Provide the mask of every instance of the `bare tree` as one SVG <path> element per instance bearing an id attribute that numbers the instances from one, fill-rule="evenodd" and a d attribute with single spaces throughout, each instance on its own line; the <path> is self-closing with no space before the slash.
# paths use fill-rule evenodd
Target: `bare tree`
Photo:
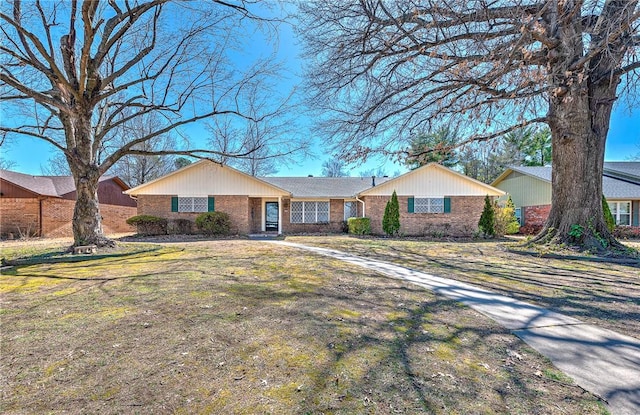
<path id="1" fill-rule="evenodd" d="M 345 162 L 337 158 L 333 158 L 323 162 L 322 167 L 322 176 L 329 177 L 345 177 L 350 175 L 346 170 L 346 166 Z"/>
<path id="2" fill-rule="evenodd" d="M 269 70 L 270 77 L 258 79 L 246 88 L 246 108 L 245 113 L 248 117 L 240 120 L 236 119 L 220 118 L 211 123 L 207 127 L 211 135 L 209 142 L 212 149 L 226 154 L 239 153 L 247 153 L 246 157 L 239 158 L 225 157 L 219 160 L 253 176 L 266 176 L 276 173 L 279 165 L 291 162 L 294 156 L 308 153 L 309 141 L 301 135 L 301 131 L 292 115 L 299 113 L 299 105 L 293 101 L 293 93 L 283 97 L 279 96 L 279 92 L 275 82 L 279 78 L 277 70 Z M 268 114 L 263 117 L 259 114 Z"/>
<path id="3" fill-rule="evenodd" d="M 196 148 L 188 149 L 149 150 L 144 143 L 186 124 L 225 114 L 244 116 L 242 104 L 237 98 L 251 81 L 261 77 L 263 65 L 255 65 L 244 71 L 234 70 L 229 53 L 238 53 L 236 47 L 241 39 L 254 38 L 250 32 L 262 27 L 269 32 L 274 26 L 255 16 L 248 8 L 251 3 L 243 0 L 231 1 L 187 2 L 166 0 L 110 1 L 30 1 L 24 8 L 21 0 L 11 0 L 11 7 L 2 7 L 1 18 L 0 64 L 1 99 L 11 116 L 4 116 L 0 130 L 3 135 L 31 136 L 48 142 L 64 154 L 74 178 L 77 194 L 73 223 L 75 244 L 95 243 L 99 245 L 112 244 L 103 235 L 97 198 L 98 178 L 126 155 L 176 154 L 204 158 L 220 156 L 243 157 L 251 153 L 251 149 L 231 154 Z M 148 134 L 119 143 L 115 139 L 117 130 L 131 124 L 135 119 L 156 113 L 163 124 Z"/>
<path id="4" fill-rule="evenodd" d="M 14 167 L 15 165 L 15 161 L 4 158 L 6 157 L 0 156 L 0 169 L 9 169 Z M 1 149 L 0 155 L 6 152 L 7 146 L 6 138 L 1 136 L 0 137 L 0 151 Z"/>
<path id="5" fill-rule="evenodd" d="M 476 1 L 402 0 L 390 2 L 378 0 L 363 0 L 352 2 L 315 2 L 302 4 L 303 21 L 301 32 L 306 41 L 306 54 L 314 57 L 315 66 L 308 77 L 314 92 L 312 101 L 322 112 L 331 114 L 325 126 L 335 150 L 352 159 L 365 157 L 372 152 L 401 152 L 405 146 L 404 139 L 411 133 L 430 130 L 429 125 L 468 125 L 469 140 L 487 140 L 529 125 L 548 124 L 552 134 L 553 179 L 552 206 L 546 226 L 537 238 L 537 242 L 570 243 L 600 250 L 605 246 L 620 247 L 604 225 L 601 203 L 604 151 L 612 108 L 619 95 L 626 95 L 630 104 L 637 102 L 638 77 L 640 72 L 638 27 L 640 14 L 637 0 L 553 0 Z M 576 225 L 582 229 L 580 235 L 569 230 Z"/>

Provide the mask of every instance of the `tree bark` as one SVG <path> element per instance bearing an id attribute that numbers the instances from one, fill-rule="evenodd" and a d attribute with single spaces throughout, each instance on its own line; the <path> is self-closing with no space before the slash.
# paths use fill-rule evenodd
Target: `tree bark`
<path id="1" fill-rule="evenodd" d="M 585 67 L 572 67 L 583 55 L 583 46 L 580 34 L 582 29 L 577 22 L 563 27 L 564 33 L 553 55 L 558 59 L 549 59 L 549 81 L 551 88 L 549 103 L 548 123 L 552 134 L 552 205 L 546 224 L 533 242 L 578 245 L 585 250 L 604 252 L 610 249 L 625 248 L 609 232 L 605 222 L 602 207 L 602 182 L 605 145 L 609 127 L 611 113 L 620 77 L 615 75 L 615 66 L 618 61 L 615 56 L 605 56 L 604 52 L 597 55 Z"/>
<path id="2" fill-rule="evenodd" d="M 73 224 L 74 246 L 94 244 L 101 247 L 106 246 L 113 246 L 113 242 L 104 236 L 103 230 L 101 224 L 101 217 L 97 192 L 99 183 L 100 175 L 97 166 L 91 166 L 87 167 L 72 167 L 77 197 L 74 211 Z"/>

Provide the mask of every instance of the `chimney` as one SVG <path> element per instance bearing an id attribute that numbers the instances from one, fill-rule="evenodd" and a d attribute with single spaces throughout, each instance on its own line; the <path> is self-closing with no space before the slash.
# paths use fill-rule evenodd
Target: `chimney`
<path id="1" fill-rule="evenodd" d="M 372 178 L 372 187 L 375 187 L 376 185 L 375 180 L 375 176 L 371 176 Z"/>
<path id="2" fill-rule="evenodd" d="M 313 175 L 309 174 L 308 177 L 315 177 Z"/>

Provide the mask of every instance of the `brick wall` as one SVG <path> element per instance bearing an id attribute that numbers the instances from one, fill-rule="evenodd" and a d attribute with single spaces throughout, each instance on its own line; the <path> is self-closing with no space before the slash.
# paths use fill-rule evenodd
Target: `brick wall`
<path id="1" fill-rule="evenodd" d="M 256 233 L 261 232 L 262 228 L 262 198 L 249 198 L 250 220 L 250 233 Z"/>
<path id="2" fill-rule="evenodd" d="M 528 233 L 536 233 L 541 230 L 545 223 L 547 219 L 550 212 L 551 205 L 539 205 L 535 206 L 527 206 L 522 208 L 524 220 L 524 225 L 521 229 L 521 232 Z"/>
<path id="3" fill-rule="evenodd" d="M 21 232 L 25 234 L 28 228 L 34 236 L 40 234 L 40 201 L 35 198 L 21 198 L 17 199 L 11 198 L 2 198 L 0 205 L 0 234 L 5 238 L 10 231 L 16 237 L 20 237 L 19 227 Z M 42 237 L 68 237 L 73 236 L 72 223 L 75 201 L 55 198 L 47 198 L 42 200 Z M 136 207 L 100 204 L 100 209 L 103 220 L 102 224 L 104 233 L 109 234 L 115 233 L 134 232 L 134 228 L 126 224 L 126 218 L 136 215 Z"/>
<path id="4" fill-rule="evenodd" d="M 331 199 L 330 202 L 329 223 L 290 223 L 290 199 L 282 199 L 282 229 L 284 233 L 339 233 L 343 231 L 344 209 L 344 199 Z"/>
<path id="5" fill-rule="evenodd" d="M 137 211 L 136 207 L 116 205 L 100 204 L 100 210 L 102 218 L 102 224 L 104 233 L 109 234 L 117 233 L 136 232 L 135 226 L 131 226 L 126 223 L 126 219 L 136 215 Z"/>
<path id="6" fill-rule="evenodd" d="M 249 221 L 250 216 L 249 203 L 249 198 L 246 196 L 215 196 L 215 211 L 225 212 L 229 215 L 232 223 L 232 233 L 246 234 L 250 232 Z M 171 195 L 139 195 L 138 202 L 137 214 L 151 215 L 161 217 L 168 219 L 188 219 L 194 222 L 199 213 L 171 212 Z"/>
<path id="7" fill-rule="evenodd" d="M 39 201 L 35 198 L 7 198 L 0 199 L 0 235 L 5 238 L 11 232 L 15 238 L 20 237 L 21 233 L 26 234 L 28 230 L 33 235 L 37 235 L 40 228 Z"/>
<path id="8" fill-rule="evenodd" d="M 441 214 L 408 213 L 408 196 L 398 196 L 400 211 L 401 234 L 409 236 L 471 236 L 476 230 L 484 205 L 484 196 L 461 196 L 451 197 L 451 213 Z M 384 234 L 382 227 L 382 221 L 387 201 L 391 200 L 389 196 L 368 196 L 363 198 L 366 204 L 366 216 L 371 218 L 372 234 Z"/>
<path id="9" fill-rule="evenodd" d="M 72 224 L 75 201 L 55 198 L 47 198 L 42 202 L 43 215 L 42 231 L 44 237 L 66 237 L 73 236 Z M 126 224 L 126 219 L 132 216 L 136 215 L 136 208 L 132 207 L 115 205 L 99 204 L 102 220 L 103 233 L 108 234 L 130 232 L 135 232 L 135 228 Z"/>

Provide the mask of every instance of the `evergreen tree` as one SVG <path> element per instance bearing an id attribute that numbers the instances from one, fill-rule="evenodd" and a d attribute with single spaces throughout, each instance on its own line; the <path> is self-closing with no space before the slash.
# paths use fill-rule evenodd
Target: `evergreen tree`
<path id="1" fill-rule="evenodd" d="M 485 199 L 484 208 L 479 221 L 478 226 L 480 230 L 485 237 L 491 237 L 495 236 L 495 214 L 493 206 L 490 197 L 486 194 Z"/>
<path id="2" fill-rule="evenodd" d="M 605 224 L 606 224 L 609 231 L 609 232 L 613 232 L 614 229 L 616 224 L 615 220 L 611 212 L 608 204 L 603 194 L 602 199 L 602 205 L 604 217 Z"/>
<path id="3" fill-rule="evenodd" d="M 400 227 L 399 213 L 399 203 L 397 197 L 395 189 L 392 194 L 391 198 L 387 203 L 385 209 L 382 226 L 385 233 L 390 236 L 396 235 L 399 231 Z"/>

